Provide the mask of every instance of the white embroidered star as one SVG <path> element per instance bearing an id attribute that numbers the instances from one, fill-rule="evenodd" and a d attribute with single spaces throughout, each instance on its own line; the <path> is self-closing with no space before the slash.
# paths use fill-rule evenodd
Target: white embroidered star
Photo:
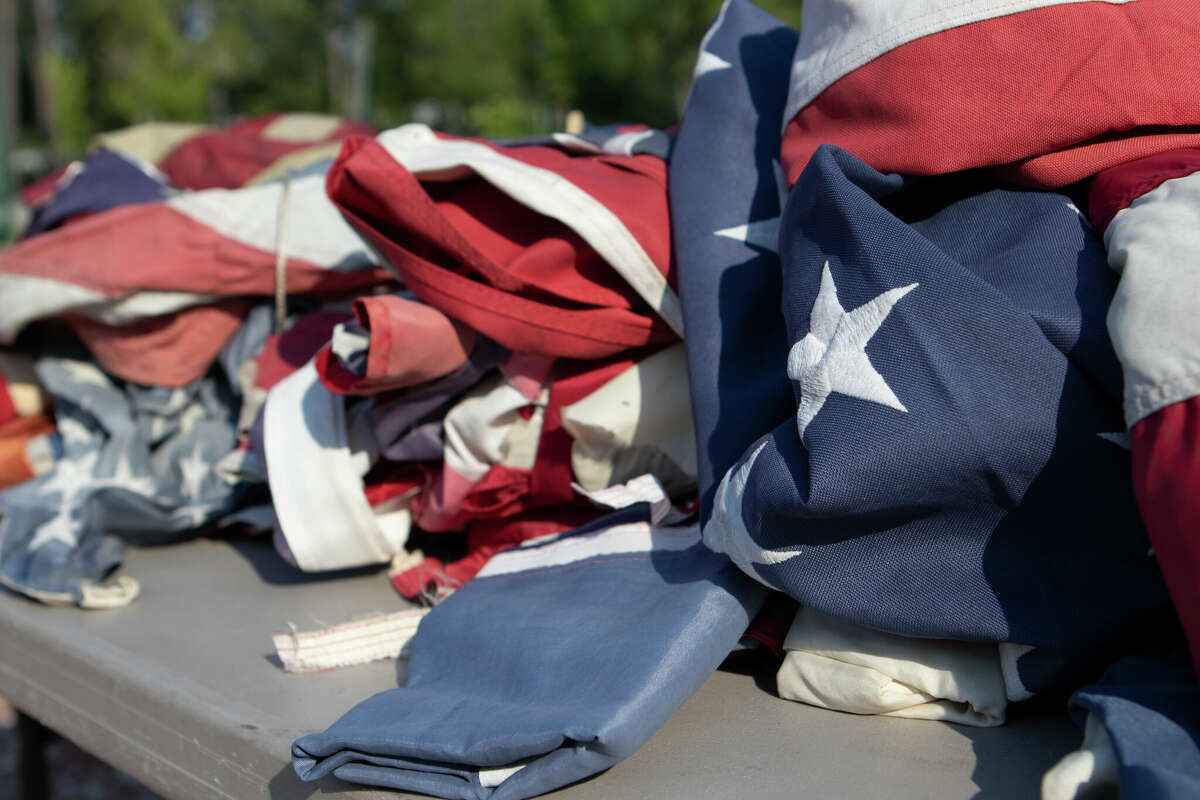
<path id="1" fill-rule="evenodd" d="M 721 236 L 744 242 L 749 245 L 776 253 L 778 252 L 778 246 L 780 219 L 787 196 L 786 181 L 780 164 L 776 159 L 773 163 L 773 172 L 778 200 L 778 205 L 774 216 L 715 231 L 714 235 Z"/>
<path id="2" fill-rule="evenodd" d="M 801 384 L 801 400 L 797 412 L 797 422 L 801 438 L 830 395 L 835 392 L 887 406 L 905 412 L 906 408 L 871 363 L 864 349 L 899 299 L 918 286 L 917 283 L 889 290 L 849 312 L 842 307 L 827 260 L 823 267 L 821 285 L 810 316 L 810 330 L 803 339 L 794 344 L 788 356 L 787 372 L 790 378 Z"/>
<path id="3" fill-rule="evenodd" d="M 720 28 L 723 23 L 730 0 L 725 0 L 715 20 L 703 37 L 700 46 L 700 50 L 693 74 L 693 81 L 710 72 L 730 68 L 732 64 L 708 51 L 709 44 L 716 31 Z"/>
<path id="4" fill-rule="evenodd" d="M 196 501 L 200 499 L 204 480 L 211 470 L 209 463 L 205 460 L 201 452 L 201 448 L 198 443 L 189 456 L 180 459 L 181 483 L 181 492 L 183 496 L 191 500 Z"/>
<path id="5" fill-rule="evenodd" d="M 767 442 L 765 438 L 738 468 L 727 473 L 716 491 L 712 516 L 703 531 L 703 542 L 713 551 L 727 554 L 743 571 L 771 587 L 755 570 L 751 569 L 751 564 L 768 565 L 781 564 L 801 554 L 800 550 L 772 550 L 763 548 L 751 536 L 743 519 L 741 506 L 750 472 Z"/>
<path id="6" fill-rule="evenodd" d="M 153 497 L 156 489 L 155 481 L 147 475 L 134 475 L 129 459 L 125 456 L 118 457 L 111 477 L 98 477 L 94 473 L 100 458 L 99 450 L 93 450 L 77 457 L 60 459 L 53 470 L 37 489 L 43 494 L 57 493 L 59 497 L 54 516 L 38 527 L 28 546 L 33 550 L 50 540 L 56 540 L 72 546 L 76 543 L 78 528 L 76 512 L 81 504 L 95 492 L 108 488 L 122 489 L 144 497 Z"/>

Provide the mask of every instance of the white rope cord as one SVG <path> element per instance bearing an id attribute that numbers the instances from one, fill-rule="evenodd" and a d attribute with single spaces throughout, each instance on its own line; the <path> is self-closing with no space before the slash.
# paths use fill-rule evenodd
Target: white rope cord
<path id="1" fill-rule="evenodd" d="M 283 186 L 279 209 L 277 229 L 274 293 L 275 311 L 275 333 L 283 333 L 287 315 L 287 258 L 286 245 L 287 241 L 286 232 L 287 212 L 291 181 L 291 170 L 283 176 Z"/>

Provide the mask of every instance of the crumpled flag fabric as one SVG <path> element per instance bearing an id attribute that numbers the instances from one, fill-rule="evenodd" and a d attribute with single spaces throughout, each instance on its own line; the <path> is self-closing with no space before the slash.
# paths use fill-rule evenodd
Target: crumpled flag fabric
<path id="1" fill-rule="evenodd" d="M 293 744 L 293 766 L 304 781 L 330 774 L 351 782 L 454 798 L 529 798 L 604 770 L 636 750 L 701 684 L 736 644 L 764 593 L 723 558 L 704 549 L 695 524 L 663 529 L 651 523 L 648 505 L 638 505 L 558 537 L 506 551 L 494 557 L 477 577 L 428 613 L 414 638 L 405 687 L 385 691 L 362 702 L 323 732 L 302 737 Z"/>
<path id="2" fill-rule="evenodd" d="M 987 728 L 1003 724 L 1008 701 L 998 648 L 993 644 L 898 636 L 844 622 L 808 608 L 798 610 L 784 645 L 787 651 L 777 675 L 778 694 L 783 698 L 841 711 L 952 722 Z"/>
<path id="3" fill-rule="evenodd" d="M 182 310 L 249 295 L 272 296 L 275 290 L 277 250 L 285 250 L 287 291 L 291 294 L 343 292 L 392 280 L 389 272 L 376 264 L 362 239 L 349 227 L 324 193 L 326 161 L 292 177 L 286 193 L 282 181 L 233 190 L 216 189 L 175 194 L 161 202 L 126 205 L 80 219 L 72 224 L 20 242 L 0 255 L 0 288 L 7 300 L 0 308 L 0 341 L 12 341 L 25 326 L 40 319 L 76 314 L 111 327 L 140 323 L 150 327 L 128 330 L 129 341 L 146 336 L 147 351 L 158 354 L 130 363 L 110 358 L 107 365 L 125 379 L 149 385 L 180 386 L 203 375 L 223 344 L 209 335 L 208 320 L 201 314 L 162 318 Z M 171 330 L 170 346 L 161 346 L 163 325 Z M 179 364 L 191 364 L 192 370 L 181 374 Z M 86 342 L 93 329 L 79 328 Z"/>
<path id="4" fill-rule="evenodd" d="M 1133 498 L 1129 454 L 1111 434 L 1122 431 L 1119 367 L 1103 325 L 1116 279 L 1091 228 L 1065 195 L 997 187 L 978 173 L 911 181 L 878 173 L 842 150 L 819 149 L 791 193 L 781 225 L 782 307 L 792 345 L 786 362 L 762 367 L 786 372 L 792 382 L 796 415 L 751 446 L 719 486 L 704 541 L 763 582 L 826 614 L 901 635 L 1016 643 L 1037 648 L 1018 660 L 1021 681 L 1030 692 L 1075 685 L 1113 656 L 1128 636 L 1170 610 Z"/>
<path id="5" fill-rule="evenodd" d="M 378 140 L 348 139 L 329 175 L 329 196 L 420 299 L 514 351 L 554 357 L 599 358 L 644 345 L 672 340 L 682 333 L 682 321 L 672 280 L 665 163 L 655 156 L 581 153 L 542 146 L 501 147 L 482 141 L 447 137 L 415 124 L 385 132 Z"/>
<path id="6" fill-rule="evenodd" d="M 1082 748 L 1068 755 L 1045 775 L 1042 786 L 1042 800 L 1075 800 L 1111 794 L 1142 800 L 1183 800 L 1200 796 L 1200 691 L 1183 647 L 1158 647 L 1122 658 L 1106 671 L 1098 683 L 1077 691 L 1069 702 L 1074 716 L 1084 722 L 1086 737 Z"/>
<path id="7" fill-rule="evenodd" d="M 24 233 L 25 237 L 35 236 L 58 227 L 81 215 L 97 213 L 120 206 L 162 200 L 174 191 L 168 185 L 164 176 L 151 166 L 105 149 L 101 149 L 72 164 L 59 182 L 50 198 L 36 209 Z"/>
<path id="8" fill-rule="evenodd" d="M 352 135 L 374 135 L 375 131 L 368 126 L 323 114 L 305 113 L 273 113 L 229 125 L 223 128 L 200 131 L 178 143 L 158 161 L 158 166 L 175 186 L 196 190 L 215 188 L 236 188 L 245 184 L 274 162 L 290 153 L 320 144 L 334 142 Z"/>
<path id="9" fill-rule="evenodd" d="M 787 330 L 777 300 L 782 289 L 777 235 L 783 202 L 783 179 L 778 164 L 782 115 L 797 32 L 745 0 L 727 2 L 702 42 L 691 90 L 669 167 L 671 220 L 687 334 L 685 341 L 695 433 L 701 523 L 708 521 L 716 485 L 750 443 L 790 417 L 796 407 L 786 373 L 761 366 L 785 362 L 788 347 Z"/>
<path id="10" fill-rule="evenodd" d="M 234 428 L 239 404 L 229 363 L 240 363 L 260 347 L 268 331 L 270 315 L 251 315 L 250 322 L 225 346 L 223 362 L 207 376 L 183 387 L 169 388 L 116 383 L 82 354 L 43 355 L 36 363 L 38 374 L 53 399 L 63 453 L 53 469 L 37 478 L 0 492 L 0 506 L 5 522 L 0 528 L 0 583 L 46 603 L 91 606 L 127 602 L 136 595 L 131 590 L 108 595 L 98 581 L 120 563 L 123 544 L 114 534 L 141 541 L 168 542 L 233 510 L 239 499 L 239 486 L 220 477 L 211 467 L 238 445 Z"/>
<path id="11" fill-rule="evenodd" d="M 1108 329 L 1123 368 L 1125 420 L 1129 428 L 1128 441 L 1132 451 L 1134 487 L 1149 536 L 1191 646 L 1193 664 L 1200 664 L 1200 523 L 1200 287 L 1200 149 L 1184 149 L 1130 162 L 1098 174 L 1090 186 L 1089 208 L 1095 227 L 1104 235 L 1109 265 L 1121 277 L 1108 318 Z"/>
<path id="12" fill-rule="evenodd" d="M 466 362 L 476 344 L 477 334 L 473 329 L 453 321 L 431 306 L 400 295 L 380 295 L 360 298 L 353 302 L 354 321 L 346 323 L 332 333 L 332 341 L 317 357 L 316 367 L 323 383 L 331 391 L 346 394 L 370 394 L 426 383 L 453 372 Z"/>

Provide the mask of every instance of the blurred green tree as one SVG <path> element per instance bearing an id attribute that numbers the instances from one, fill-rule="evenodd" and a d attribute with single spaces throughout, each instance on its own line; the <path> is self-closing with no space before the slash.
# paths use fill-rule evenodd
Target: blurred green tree
<path id="1" fill-rule="evenodd" d="M 93 133 L 151 119 L 223 122 L 235 116 L 278 110 L 313 110 L 355 115 L 382 128 L 417 119 L 451 132 L 491 136 L 522 135 L 560 127 L 567 109 L 579 108 L 594 122 L 638 121 L 657 126 L 673 125 L 681 112 L 700 40 L 721 0 L 443 0 L 123 0 L 28 0 L 38 25 L 27 25 L 22 44 L 36 51 L 27 68 L 36 72 L 48 112 L 40 115 L 42 132 L 62 157 L 80 152 Z M 766 0 L 760 4 L 792 24 L 799 25 L 799 0 Z"/>

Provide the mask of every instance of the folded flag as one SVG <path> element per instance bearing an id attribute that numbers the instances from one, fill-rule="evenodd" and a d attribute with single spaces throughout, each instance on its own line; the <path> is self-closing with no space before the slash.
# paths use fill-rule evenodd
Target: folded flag
<path id="1" fill-rule="evenodd" d="M 529 798 L 605 770 L 637 749 L 701 684 L 735 645 L 765 594 L 726 560 L 702 547 L 697 526 L 660 527 L 652 521 L 649 504 L 637 504 L 574 531 L 503 552 L 492 559 L 481 573 L 426 615 L 413 641 L 405 687 L 382 692 L 360 703 L 326 731 L 301 738 L 293 744 L 293 766 L 305 781 L 331 774 L 346 781 L 453 798 Z"/>
<path id="2" fill-rule="evenodd" d="M 1038 648 L 1017 658 L 1019 682 L 1033 692 L 1083 679 L 1139 628 L 1166 611 L 1166 595 L 1133 500 L 1128 452 L 1120 443 L 1120 372 L 1103 324 L 1116 280 L 1094 233 L 1067 196 L 997 187 L 977 173 L 918 180 L 880 174 L 842 150 L 820 148 L 792 191 L 782 220 L 783 306 L 791 347 L 786 362 L 762 367 L 787 372 L 794 390 L 795 416 L 753 444 L 720 483 L 704 539 L 755 577 L 821 612 L 879 630 L 906 635 L 1012 643 Z"/>
<path id="3" fill-rule="evenodd" d="M 385 132 L 376 140 L 350 138 L 329 173 L 329 195 L 350 221 L 387 260 L 418 298 L 512 350 L 552 357 L 600 358 L 643 345 L 668 341 L 682 334 L 682 321 L 672 279 L 664 161 L 652 155 L 623 156 L 537 146 L 500 147 L 483 141 L 447 137 L 415 124 Z"/>

